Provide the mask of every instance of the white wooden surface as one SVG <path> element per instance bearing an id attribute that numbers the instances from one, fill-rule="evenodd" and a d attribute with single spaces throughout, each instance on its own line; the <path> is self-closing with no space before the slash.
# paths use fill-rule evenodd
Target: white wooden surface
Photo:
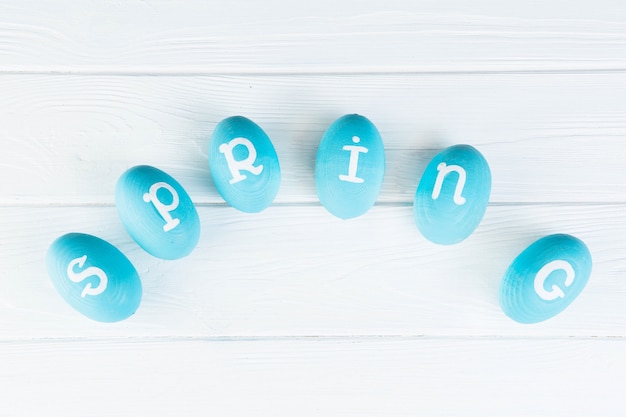
<path id="1" fill-rule="evenodd" d="M 626 414 L 626 162 L 626 7 L 619 1 L 570 2 L 321 0 L 314 2 L 253 1 L 5 1 L 0 3 L 0 232 L 0 416 L 120 416 L 133 415 L 406 416 L 622 416 Z M 93 233 L 118 246 L 135 263 L 144 284 L 144 300 L 135 316 L 119 324 L 100 324 L 85 319 L 66 305 L 53 289 L 42 263 L 50 241 L 69 231 Z M 595 260 L 592 276 L 583 294 L 561 315 L 538 325 L 519 325 L 503 315 L 496 300 L 501 276 L 516 254 L 541 235 L 571 232 L 587 243 Z M 443 247 L 427 243 L 413 224 L 411 203 L 422 169 L 437 151 L 458 142 L 479 147 L 492 166 L 493 193 L 484 221 L 471 237 L 459 245 Z M 326 127 L 337 117 L 354 111 L 369 117 L 381 130 L 389 162 L 380 202 L 364 216 L 348 221 L 334 219 L 317 202 L 313 177 L 315 150 Z M 135 164 L 153 164 L 178 178 L 198 205 L 203 231 L 198 247 L 188 258 L 163 262 L 143 252 L 124 231 L 114 208 L 113 190 L 119 174 Z M 276 203 L 260 215 L 241 214 L 223 203 L 210 179 L 207 163 L 208 138 L 218 121 L 236 113 L 252 118 L 268 132 L 278 150 L 284 178 Z"/>

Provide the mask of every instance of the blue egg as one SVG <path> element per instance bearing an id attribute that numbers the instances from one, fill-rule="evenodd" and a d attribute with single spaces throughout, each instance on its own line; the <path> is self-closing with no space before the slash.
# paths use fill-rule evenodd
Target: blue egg
<path id="1" fill-rule="evenodd" d="M 551 318 L 565 309 L 581 292 L 587 283 L 591 273 L 592 265 L 591 255 L 586 245 L 580 239 L 564 234 L 556 234 L 541 238 L 532 244 L 517 256 L 506 272 L 501 284 L 499 298 L 501 307 L 507 316 L 520 323 L 535 323 Z"/>
<path id="2" fill-rule="evenodd" d="M 278 192 L 280 186 L 281 174 L 278 157 L 274 147 L 266 133 L 254 122 L 242 116 L 234 116 L 222 120 L 216 127 L 211 137 L 209 151 L 209 167 L 214 182 L 219 193 L 225 201 L 233 207 L 243 212 L 254 213 L 262 211 L 271 204 Z"/>
<path id="3" fill-rule="evenodd" d="M 53 242 L 47 253 L 46 260 L 48 273 L 54 286 L 63 299 L 75 309 L 90 319 L 102 322 L 116 322 L 127 318 L 135 313 L 141 301 L 142 295 L 142 286 L 137 272 L 132 264 L 119 250 L 109 243 L 95 236 L 79 233 L 70 233 L 60 237 Z"/>
<path id="4" fill-rule="evenodd" d="M 194 249 L 199 239 L 200 231 L 200 222 L 195 206 L 187 193 L 179 183 L 166 173 L 156 168 L 149 166 L 135 166 L 124 173 L 119 179 L 116 186 L 115 195 L 117 209 L 122 222 L 129 234 L 146 251 L 157 258 L 172 260 L 186 256 Z"/>
<path id="5" fill-rule="evenodd" d="M 385 169 L 385 157 L 382 139 L 380 134 L 372 122 L 365 117 L 355 114 L 350 114 L 337 119 L 327 130 L 321 140 L 316 157 L 315 178 L 317 192 L 320 202 L 331 214 L 342 219 L 349 219 L 362 215 L 372 207 L 381 191 Z"/>
<path id="6" fill-rule="evenodd" d="M 491 173 L 487 162 L 479 151 L 468 145 L 455 145 L 443 150 L 432 159 L 426 168 L 417 188 L 414 201 L 414 217 L 418 228 L 425 237 L 432 242 L 446 245 L 458 243 L 465 239 L 474 231 L 481 221 L 484 215 L 488 204 L 491 188 Z"/>

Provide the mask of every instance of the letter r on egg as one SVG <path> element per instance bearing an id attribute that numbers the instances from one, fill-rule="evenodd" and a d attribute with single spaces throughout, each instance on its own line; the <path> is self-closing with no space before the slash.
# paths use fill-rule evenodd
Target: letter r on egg
<path id="1" fill-rule="evenodd" d="M 219 146 L 219 151 L 225 156 L 227 164 L 231 174 L 232 178 L 229 182 L 231 185 L 244 180 L 248 177 L 240 172 L 245 171 L 252 173 L 254 175 L 260 175 L 263 169 L 263 165 L 254 166 L 254 162 L 256 161 L 257 153 L 255 147 L 249 139 L 241 137 L 232 139 L 229 143 L 224 143 Z M 247 158 L 240 160 L 236 160 L 233 154 L 233 149 L 238 146 L 244 146 L 248 152 Z"/>

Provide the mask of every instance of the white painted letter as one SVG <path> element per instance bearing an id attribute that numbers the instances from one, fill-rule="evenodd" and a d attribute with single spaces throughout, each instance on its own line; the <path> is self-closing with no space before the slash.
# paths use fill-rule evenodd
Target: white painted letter
<path id="1" fill-rule="evenodd" d="M 108 277 L 102 269 L 92 266 L 87 268 L 83 271 L 76 273 L 74 270 L 74 266 L 78 265 L 81 269 L 87 259 L 87 255 L 74 259 L 68 264 L 67 271 L 68 278 L 73 282 L 78 283 L 92 276 L 96 276 L 100 279 L 99 285 L 93 289 L 91 283 L 87 283 L 80 296 L 83 298 L 87 295 L 91 295 L 93 296 L 98 295 L 105 291 L 108 283 Z"/>
<path id="2" fill-rule="evenodd" d="M 167 232 L 173 229 L 180 224 L 180 220 L 172 218 L 170 212 L 176 209 L 179 204 L 179 196 L 173 187 L 164 182 L 159 182 L 154 184 L 150 187 L 149 192 L 143 195 L 143 200 L 147 203 L 152 203 L 160 215 L 166 223 L 163 227 L 163 231 Z M 172 195 L 172 202 L 167 205 L 163 204 L 158 198 L 157 193 L 160 188 L 166 188 Z"/>
<path id="3" fill-rule="evenodd" d="M 564 297 L 565 295 L 562 289 L 556 285 L 553 285 L 551 291 L 547 291 L 544 286 L 545 281 L 551 273 L 557 270 L 564 270 L 566 273 L 566 278 L 564 284 L 567 288 L 573 283 L 575 276 L 574 270 L 570 263 L 563 260 L 556 260 L 550 262 L 542 267 L 536 275 L 534 282 L 534 288 L 539 297 L 545 300 L 549 301 Z"/>
<path id="4" fill-rule="evenodd" d="M 466 180 L 466 172 L 461 166 L 455 165 L 448 165 L 444 162 L 442 162 L 437 166 L 438 174 L 435 183 L 432 195 L 432 199 L 435 200 L 439 197 L 445 176 L 451 172 L 457 172 L 459 176 L 453 199 L 454 203 L 458 205 L 462 205 L 466 202 L 465 198 L 461 196 Z"/>
<path id="5" fill-rule="evenodd" d="M 219 151 L 224 154 L 230 171 L 233 178 L 228 183 L 233 184 L 244 180 L 248 177 L 240 173 L 241 170 L 245 170 L 255 175 L 259 175 L 263 169 L 263 165 L 253 166 L 257 156 L 256 150 L 250 140 L 242 137 L 238 137 L 227 143 L 224 143 L 219 146 Z M 246 146 L 249 155 L 244 159 L 239 161 L 235 160 L 233 153 L 233 149 L 239 145 Z"/>
<path id="6" fill-rule="evenodd" d="M 367 153 L 368 149 L 362 146 L 345 145 L 342 149 L 350 152 L 350 158 L 349 162 L 348 175 L 339 175 L 339 180 L 355 183 L 363 183 L 364 179 L 357 177 L 358 159 L 360 153 Z M 356 136 L 353 136 L 352 140 L 355 144 L 360 142 L 360 138 Z"/>

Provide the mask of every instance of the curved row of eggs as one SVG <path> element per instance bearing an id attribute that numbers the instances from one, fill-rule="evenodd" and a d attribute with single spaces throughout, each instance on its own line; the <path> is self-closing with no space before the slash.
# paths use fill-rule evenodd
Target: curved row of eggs
<path id="1" fill-rule="evenodd" d="M 121 320 L 133 315 L 140 303 L 142 288 L 137 272 L 128 259 L 109 243 L 90 235 L 70 233 L 54 241 L 47 254 L 47 265 L 53 284 L 64 299 L 79 312 L 94 320 L 108 322 Z M 487 162 L 479 151 L 468 145 L 455 145 L 436 155 L 427 166 L 416 190 L 414 201 L 414 216 L 417 227 L 428 240 L 438 244 L 455 244 L 467 238 L 476 228 L 485 214 L 491 190 L 491 173 Z M 566 308 L 583 289 L 591 273 L 591 257 L 585 244 L 570 235 L 552 235 L 535 242 L 515 259 L 505 274 L 500 290 L 500 303 L 504 313 L 518 322 L 533 323 L 550 318 Z M 162 259 L 177 259 L 188 255 L 197 244 L 200 233 L 200 220 L 191 198 L 176 180 L 161 170 L 148 166 L 136 166 L 125 172 L 118 181 L 115 193 L 116 205 L 121 221 L 132 238 L 148 253 Z M 385 168 L 385 159 L 382 139 L 376 127 L 365 117 L 353 114 L 341 117 L 330 126 L 321 140 L 316 158 L 315 183 L 320 202 L 332 214 L 344 220 L 362 215 L 374 205 L 382 187 Z M 259 126 L 247 118 L 236 116 L 225 119 L 218 124 L 211 138 L 209 153 L 209 167 L 218 192 L 232 206 L 244 212 L 259 212 L 268 207 L 278 193 L 281 177 L 278 157 L 270 139 Z"/>

